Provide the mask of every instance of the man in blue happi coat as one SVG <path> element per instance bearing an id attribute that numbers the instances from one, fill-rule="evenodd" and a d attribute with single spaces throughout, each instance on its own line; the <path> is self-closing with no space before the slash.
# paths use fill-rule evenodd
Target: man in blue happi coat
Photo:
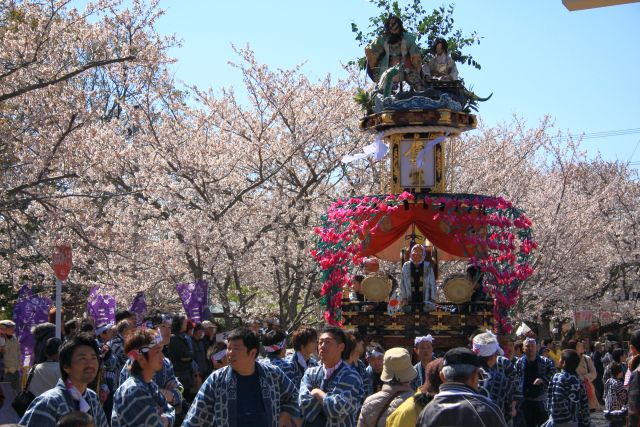
<path id="1" fill-rule="evenodd" d="M 158 386 L 169 404 L 178 409 L 182 403 L 182 394 L 183 386 L 177 378 L 171 360 L 165 356 L 163 359 L 163 364 L 161 369 L 155 373 L 153 380 Z M 171 319 L 164 316 L 157 316 L 147 322 L 147 327 L 159 330 L 162 337 L 162 342 L 161 346 L 164 351 L 169 341 L 171 334 Z M 131 360 L 127 360 L 119 375 L 118 384 L 122 384 L 127 380 L 130 375 Z"/>
<path id="2" fill-rule="evenodd" d="M 184 420 L 182 427 L 208 427 L 213 425 L 217 427 L 278 427 L 289 426 L 293 418 L 299 418 L 299 409 L 296 399 L 296 389 L 292 381 L 277 367 L 256 361 L 260 345 L 259 337 L 249 329 L 243 327 L 233 330 L 229 335 L 227 352 L 229 365 L 216 371 L 210 375 L 201 387 Z"/>
<path id="3" fill-rule="evenodd" d="M 549 359 L 538 354 L 538 349 L 536 340 L 532 338 L 527 338 L 524 342 L 523 346 L 525 354 L 517 359 L 515 365 L 516 386 L 515 395 L 516 400 L 520 402 L 518 410 L 518 417 L 523 420 L 527 427 L 536 427 L 540 426 L 546 422 L 548 418 L 548 414 L 545 405 L 547 398 L 547 392 L 553 376 L 556 372 L 554 363 Z"/>
<path id="4" fill-rule="evenodd" d="M 271 330 L 262 337 L 262 345 L 266 355 L 265 361 L 269 364 L 280 368 L 293 383 L 296 377 L 296 368 L 292 363 L 285 359 L 287 336 L 283 331 Z M 294 383 L 296 390 L 296 396 L 299 384 Z"/>
<path id="5" fill-rule="evenodd" d="M 500 346 L 496 335 L 487 330 L 486 332 L 478 334 L 472 339 L 472 349 L 474 353 L 478 355 L 484 375 L 479 384 L 479 391 L 487 397 L 489 397 L 502 411 L 506 421 L 515 413 L 515 405 L 513 385 L 512 381 L 502 372 L 496 369 L 497 357 L 504 354 Z"/>
<path id="6" fill-rule="evenodd" d="M 307 370 L 301 382 L 299 394 L 299 401 L 303 419 L 303 426 L 350 427 L 356 425 L 356 418 L 363 400 L 363 384 L 359 374 L 354 368 L 342 360 L 346 339 L 344 331 L 335 327 L 325 327 L 319 338 L 319 354 L 321 365 Z"/>
<path id="7" fill-rule="evenodd" d="M 291 340 L 295 352 L 286 359 L 295 368 L 295 379 L 293 380 L 297 388 L 299 388 L 302 378 L 307 369 L 317 365 L 316 361 L 313 359 L 313 355 L 317 352 L 318 336 L 316 330 L 308 326 L 304 326 L 293 332 Z"/>
<path id="8" fill-rule="evenodd" d="M 18 424 L 28 427 L 55 427 L 57 422 L 65 415 L 77 411 L 85 412 L 92 416 L 96 427 L 108 427 L 108 423 L 96 393 L 87 386 L 94 380 L 98 372 L 99 364 L 99 351 L 94 336 L 87 334 L 79 334 L 66 342 L 60 348 L 59 357 L 61 377 L 55 387 L 36 397 Z"/>
<path id="9" fill-rule="evenodd" d="M 164 356 L 162 352 L 162 338 L 160 333 L 152 330 L 137 330 L 125 340 L 125 351 L 131 361 L 129 378 L 120 385 L 113 396 L 112 427 L 134 427 L 143 425 L 149 427 L 172 427 L 175 419 L 175 410 L 168 403 L 160 389 L 153 379 L 155 373 L 162 369 Z"/>

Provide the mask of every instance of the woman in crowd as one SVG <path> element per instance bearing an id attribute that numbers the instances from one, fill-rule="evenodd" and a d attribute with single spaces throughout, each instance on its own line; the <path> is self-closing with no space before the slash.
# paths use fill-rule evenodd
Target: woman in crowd
<path id="1" fill-rule="evenodd" d="M 580 357 L 580 361 L 576 372 L 578 376 L 582 381 L 585 387 L 589 401 L 589 407 L 592 412 L 600 409 L 600 405 L 598 401 L 593 383 L 597 376 L 597 371 L 591 357 L 585 354 L 585 347 L 583 342 L 581 341 L 570 340 L 567 345 L 567 349 L 572 349 L 576 351 Z"/>
<path id="2" fill-rule="evenodd" d="M 33 375 L 29 385 L 29 391 L 35 395 L 33 396 L 38 396 L 48 390 L 56 386 L 57 382 L 61 377 L 59 358 L 59 348 L 62 343 L 60 339 L 54 337 L 48 339 L 44 348 L 44 352 L 46 357 L 46 361 L 35 365 L 33 369 Z"/>
<path id="3" fill-rule="evenodd" d="M 439 388 L 442 383 L 440 372 L 444 361 L 441 357 L 430 362 L 425 369 L 425 381 L 416 394 L 406 400 L 394 411 L 388 417 L 386 423 L 386 427 L 402 427 L 415 426 L 420 413 L 439 391 Z"/>

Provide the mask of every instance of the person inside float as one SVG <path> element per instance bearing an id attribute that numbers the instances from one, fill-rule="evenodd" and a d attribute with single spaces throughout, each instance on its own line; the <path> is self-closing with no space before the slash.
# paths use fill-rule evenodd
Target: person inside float
<path id="1" fill-rule="evenodd" d="M 416 244 L 411 248 L 410 260 L 404 263 L 402 269 L 402 273 L 400 287 L 400 305 L 404 307 L 406 312 L 423 310 L 427 312 L 435 309 L 436 285 L 434 271 L 431 265 L 426 259 L 426 248 L 422 245 Z"/>
<path id="2" fill-rule="evenodd" d="M 483 311 L 487 301 L 491 300 L 491 297 L 485 291 L 483 285 L 484 280 L 483 274 L 479 267 L 473 265 L 469 265 L 466 270 L 466 275 L 473 285 L 473 293 L 471 296 L 471 304 L 469 304 L 469 308 L 470 312 L 474 312 Z"/>

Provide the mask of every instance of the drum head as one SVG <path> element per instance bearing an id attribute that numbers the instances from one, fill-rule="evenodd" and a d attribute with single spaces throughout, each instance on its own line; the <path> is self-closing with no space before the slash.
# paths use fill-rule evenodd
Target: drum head
<path id="1" fill-rule="evenodd" d="M 470 301 L 473 291 L 473 283 L 463 274 L 452 276 L 446 279 L 443 284 L 442 289 L 447 301 L 458 304 Z"/>
<path id="2" fill-rule="evenodd" d="M 362 291 L 366 299 L 373 302 L 381 302 L 388 301 L 391 288 L 391 281 L 385 275 L 377 274 L 373 274 L 366 277 L 362 282 Z"/>

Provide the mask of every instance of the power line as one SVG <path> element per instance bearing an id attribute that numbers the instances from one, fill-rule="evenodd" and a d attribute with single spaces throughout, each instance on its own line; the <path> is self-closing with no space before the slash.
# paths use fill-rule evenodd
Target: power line
<path id="1" fill-rule="evenodd" d="M 636 134 L 640 134 L 640 128 L 633 128 L 629 129 L 615 130 L 608 131 L 604 131 L 589 133 L 585 133 L 580 135 L 576 135 L 574 137 L 579 137 L 584 140 L 585 139 L 593 139 L 611 137 L 629 135 Z M 575 135 L 568 134 L 570 135 L 562 135 L 549 138 L 553 141 L 565 142 L 570 139 Z"/>

